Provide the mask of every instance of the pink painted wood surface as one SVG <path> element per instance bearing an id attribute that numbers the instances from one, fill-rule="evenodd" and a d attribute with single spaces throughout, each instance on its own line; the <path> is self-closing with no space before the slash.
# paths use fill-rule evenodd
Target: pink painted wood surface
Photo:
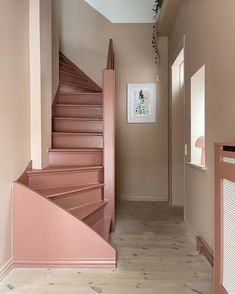
<path id="1" fill-rule="evenodd" d="M 90 184 L 86 185 L 82 185 L 74 186 L 63 187 L 49 188 L 34 190 L 38 193 L 43 196 L 47 198 L 60 198 L 70 196 L 78 193 L 82 193 L 85 191 L 87 191 L 103 187 L 105 185 L 103 184 Z"/>
<path id="2" fill-rule="evenodd" d="M 93 118 L 102 119 L 103 111 L 102 106 L 100 105 L 81 105 L 73 104 L 75 105 L 65 104 L 57 104 L 55 108 L 55 116 L 58 117 L 66 117 L 77 118 L 75 117 L 84 118 Z"/>
<path id="3" fill-rule="evenodd" d="M 96 223 L 92 228 L 107 241 L 109 240 L 110 227 L 111 223 L 111 219 L 109 218 L 103 218 L 103 219 Z"/>
<path id="4" fill-rule="evenodd" d="M 46 188 L 71 187 L 72 186 L 90 184 L 99 184 L 103 183 L 103 167 L 84 167 L 82 168 L 59 168 L 55 169 L 35 170 L 31 171 L 33 172 L 28 172 L 29 180 L 29 187 L 35 190 Z"/>
<path id="5" fill-rule="evenodd" d="M 89 80 L 88 78 L 83 76 L 75 67 L 70 65 L 63 62 L 61 62 L 60 65 L 60 80 L 63 81 L 63 77 L 67 75 L 68 76 L 75 77 L 79 79 L 79 81 L 84 81 L 88 82 Z"/>
<path id="6" fill-rule="evenodd" d="M 53 198 L 50 197 L 51 200 L 65 209 L 69 209 L 80 206 L 99 201 L 103 200 L 103 185 L 100 185 L 95 188 L 89 189 L 88 188 L 83 191 L 71 193 L 69 194 L 63 194 L 65 195 L 59 197 Z"/>
<path id="7" fill-rule="evenodd" d="M 104 207 L 101 207 L 93 213 L 88 216 L 83 220 L 89 227 L 93 227 L 97 222 L 101 221 L 104 217 Z M 102 236 L 103 238 L 105 237 L 103 236 Z"/>
<path id="8" fill-rule="evenodd" d="M 62 209 L 35 192 L 20 184 L 15 183 L 13 187 L 13 260 L 14 266 L 47 267 L 102 267 L 115 267 L 116 263 L 116 254 L 115 249 L 84 223 L 80 221 Z"/>
<path id="9" fill-rule="evenodd" d="M 105 210 L 105 216 L 112 219 L 111 226 L 112 230 L 114 230 L 115 224 L 115 70 L 104 70 L 103 75 L 103 92 L 104 114 L 104 185 L 104 199 L 109 200 Z"/>
<path id="10" fill-rule="evenodd" d="M 13 240 L 14 266 L 45 267 L 116 267 L 116 250 L 105 241 L 109 238 L 111 220 L 114 231 L 114 214 L 115 196 L 114 192 L 115 122 L 115 71 L 106 69 L 103 73 L 104 94 L 98 86 L 66 57 L 60 53 L 60 83 L 53 107 L 53 149 L 49 150 L 49 168 L 41 170 L 30 170 L 21 177 L 21 184 L 15 182 L 13 192 Z M 105 146 L 103 153 L 104 138 Z M 106 170 L 104 176 L 104 166 Z"/>
<path id="11" fill-rule="evenodd" d="M 49 166 L 53 167 L 60 166 L 94 166 L 103 165 L 103 149 L 96 149 L 92 148 L 94 149 L 50 149 L 49 152 Z"/>
<path id="12" fill-rule="evenodd" d="M 75 74 L 86 80 L 88 80 L 88 78 L 86 78 L 73 66 L 62 61 L 60 61 L 60 72 L 71 73 L 71 74 Z"/>
<path id="13" fill-rule="evenodd" d="M 60 81 L 59 91 L 60 95 L 67 94 L 78 94 L 88 92 L 86 93 L 93 92 L 95 91 L 92 89 L 88 89 L 80 87 L 75 87 L 70 85 L 64 84 L 61 82 Z"/>
<path id="14" fill-rule="evenodd" d="M 77 86 L 77 85 L 82 86 L 88 87 L 92 89 L 92 84 L 88 79 L 79 77 L 75 74 L 70 73 L 66 72 L 61 72 L 60 70 L 60 80 L 64 83 L 66 83 Z"/>
<path id="15" fill-rule="evenodd" d="M 103 148 L 103 134 L 101 133 L 53 133 L 53 148 L 56 149 L 67 149 L 65 148 L 72 149 L 72 148 L 77 149 L 82 148 L 82 149 L 86 148 L 90 149 L 91 148 Z"/>
<path id="16" fill-rule="evenodd" d="M 79 94 L 63 95 L 59 95 L 58 99 L 58 103 L 61 104 L 69 104 L 88 105 L 101 105 L 103 104 L 103 100 L 102 93 L 82 93 L 84 94 Z"/>
<path id="17" fill-rule="evenodd" d="M 90 92 L 92 92 L 96 91 L 90 83 L 89 81 L 80 80 L 79 86 L 76 82 L 74 82 L 66 80 L 64 78 L 60 80 L 60 93 L 65 92 L 63 91 L 70 93 L 76 93 L 78 89 L 79 90 L 82 90 Z M 97 89 L 97 92 L 99 92 L 101 91 Z"/>
<path id="18" fill-rule="evenodd" d="M 63 64 L 68 65 L 66 66 L 76 72 L 75 73 L 74 76 L 76 79 L 73 83 L 80 87 L 82 86 L 82 82 L 85 80 L 88 82 L 89 86 L 90 89 L 96 91 L 102 91 L 102 89 L 89 77 L 79 68 L 67 57 L 61 52 L 60 53 L 60 82 L 71 82 L 68 80 L 66 80 L 66 76 L 68 79 L 68 75 L 66 75 L 66 73 L 61 70 L 61 64 Z"/>
<path id="19" fill-rule="evenodd" d="M 103 131 L 103 122 L 101 119 L 97 119 L 77 118 L 69 118 L 55 117 L 53 120 L 54 131 L 57 132 L 65 132 L 69 133 L 73 132 L 77 133 L 84 132 L 89 132 L 98 133 L 98 132 L 102 133 Z"/>
<path id="20" fill-rule="evenodd" d="M 24 171 L 17 180 L 17 182 L 18 182 L 24 185 L 28 186 L 29 183 L 28 182 L 27 170 L 28 171 L 32 170 L 32 161 L 30 161 L 30 162 Z"/>
<path id="21" fill-rule="evenodd" d="M 97 211 L 101 208 L 105 206 L 106 204 L 106 202 L 102 200 L 100 200 L 95 202 L 89 203 L 87 203 L 81 206 L 75 207 L 73 207 L 67 210 L 69 211 L 76 215 L 79 219 L 84 219 Z"/>
<path id="22" fill-rule="evenodd" d="M 222 191 L 223 179 L 227 179 L 235 182 L 235 166 L 231 164 L 227 164 L 223 162 L 223 156 L 227 156 L 235 159 L 235 153 L 231 152 L 223 152 L 223 146 L 217 144 L 215 148 L 215 258 L 214 263 L 215 261 L 214 272 L 214 294 L 228 294 L 223 285 L 223 206 Z"/>

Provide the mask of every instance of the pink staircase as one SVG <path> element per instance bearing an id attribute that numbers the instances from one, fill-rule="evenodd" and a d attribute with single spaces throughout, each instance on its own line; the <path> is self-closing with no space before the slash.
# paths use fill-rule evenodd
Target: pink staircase
<path id="1" fill-rule="evenodd" d="M 103 74 L 103 90 L 97 85 L 64 55 L 60 52 L 60 86 L 53 105 L 53 119 L 52 148 L 48 151 L 49 161 L 49 166 L 42 170 L 32 170 L 30 167 L 14 185 L 13 194 L 13 240 L 14 266 L 71 267 L 94 267 L 103 268 L 116 266 L 116 251 L 108 242 L 110 231 L 114 229 L 115 202 L 114 195 L 114 113 L 115 81 L 113 51 L 111 40 L 109 50 L 109 55 L 107 67 Z"/>

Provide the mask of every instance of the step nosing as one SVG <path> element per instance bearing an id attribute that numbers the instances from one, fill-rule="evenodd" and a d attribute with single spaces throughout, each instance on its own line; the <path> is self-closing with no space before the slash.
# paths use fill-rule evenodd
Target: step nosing
<path id="1" fill-rule="evenodd" d="M 53 132 L 53 135 L 66 135 L 70 136 L 68 135 L 75 136 L 95 136 L 100 137 L 98 136 L 103 136 L 103 132 Z"/>
<path id="2" fill-rule="evenodd" d="M 54 148 L 56 149 L 48 149 L 48 152 L 58 152 L 60 153 L 67 152 L 71 153 L 70 152 L 74 153 L 85 152 L 103 152 L 103 148 L 85 148 L 69 149 L 70 148 L 66 149 L 58 149 Z"/>
<path id="3" fill-rule="evenodd" d="M 94 90 L 95 86 L 78 85 L 76 84 L 71 83 L 63 81 L 60 80 L 60 85 L 65 85 L 76 88 L 88 89 L 89 90 Z M 98 91 L 98 86 L 97 89 Z"/>
<path id="4" fill-rule="evenodd" d="M 56 173 L 71 172 L 69 171 L 74 172 L 72 171 L 76 172 L 94 170 L 103 170 L 103 166 L 91 166 L 89 167 L 69 167 L 71 168 L 65 167 L 51 168 L 40 170 L 32 170 L 27 172 L 27 174 L 32 175 L 45 174 L 52 173 Z"/>
<path id="5" fill-rule="evenodd" d="M 61 192 L 52 194 L 48 194 L 44 197 L 54 200 L 58 198 L 66 198 L 68 195 L 76 193 L 80 194 L 84 192 L 93 190 L 97 190 L 104 187 L 104 184 L 99 184 L 95 185 L 91 185 L 86 187 L 76 189 L 72 189 L 64 192 Z M 40 190 L 37 191 L 40 193 Z"/>
<path id="6" fill-rule="evenodd" d="M 88 92 L 90 93 L 85 92 L 83 93 L 72 93 L 62 94 L 58 96 L 67 96 L 71 95 L 75 96 L 86 95 L 86 96 L 91 95 L 103 95 L 103 92 Z"/>
<path id="7" fill-rule="evenodd" d="M 57 117 L 53 117 L 53 119 L 58 120 L 71 120 L 86 121 L 92 121 L 96 122 L 97 121 L 101 121 L 102 123 L 103 119 L 91 118 L 82 118 L 78 117 L 80 118 L 76 117 L 61 117 L 55 116 Z"/>
<path id="8" fill-rule="evenodd" d="M 96 104 L 70 104 L 72 103 L 68 104 L 58 103 L 57 102 L 56 107 L 91 107 L 102 108 L 103 106 L 104 105 Z"/>
<path id="9" fill-rule="evenodd" d="M 61 76 L 62 74 L 72 76 L 78 79 L 87 80 L 85 81 L 89 81 L 91 80 L 87 77 L 81 74 L 80 74 L 78 70 L 75 70 L 74 73 L 71 73 L 61 69 L 59 71 Z"/>
<path id="10" fill-rule="evenodd" d="M 88 207 L 93 205 L 97 203 L 97 205 L 93 210 L 91 206 L 91 210 L 85 214 L 81 216 L 80 220 L 84 220 L 85 219 L 94 213 L 98 210 L 103 207 L 107 204 L 107 201 L 94 201 L 96 202 L 91 202 L 88 204 L 82 205 L 68 209 L 66 210 L 69 212 L 73 213 L 73 211 L 80 208 L 88 206 L 86 207 Z"/>

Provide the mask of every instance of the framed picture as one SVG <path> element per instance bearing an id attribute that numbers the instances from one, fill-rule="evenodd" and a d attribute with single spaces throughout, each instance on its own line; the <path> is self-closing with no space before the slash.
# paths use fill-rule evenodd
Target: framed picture
<path id="1" fill-rule="evenodd" d="M 128 84 L 128 94 L 127 109 L 128 107 L 127 114 L 127 122 L 130 123 L 152 123 L 156 122 L 156 84 L 152 83 L 154 84 Z"/>

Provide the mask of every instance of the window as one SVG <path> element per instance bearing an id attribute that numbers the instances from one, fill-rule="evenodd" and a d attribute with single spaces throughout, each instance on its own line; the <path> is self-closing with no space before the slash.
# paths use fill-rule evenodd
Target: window
<path id="1" fill-rule="evenodd" d="M 191 81 L 191 164 L 201 167 L 205 167 L 205 66 L 203 66 L 192 76 Z"/>

